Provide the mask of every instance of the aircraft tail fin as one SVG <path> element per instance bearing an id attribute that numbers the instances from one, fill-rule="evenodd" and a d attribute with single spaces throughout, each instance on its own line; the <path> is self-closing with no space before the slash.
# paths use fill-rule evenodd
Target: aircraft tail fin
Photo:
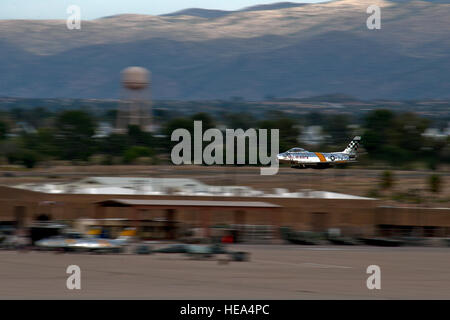
<path id="1" fill-rule="evenodd" d="M 346 148 L 343 152 L 343 153 L 352 154 L 356 154 L 357 150 L 358 150 L 359 144 L 361 140 L 361 137 L 356 135 Z"/>

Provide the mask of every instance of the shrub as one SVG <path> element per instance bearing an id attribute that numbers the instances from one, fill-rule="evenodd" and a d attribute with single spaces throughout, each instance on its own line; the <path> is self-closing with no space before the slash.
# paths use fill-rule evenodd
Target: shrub
<path id="1" fill-rule="evenodd" d="M 140 146 L 133 146 L 126 150 L 123 157 L 123 161 L 128 164 L 133 162 L 137 159 L 141 157 L 152 157 L 154 153 L 152 149 L 146 147 Z"/>

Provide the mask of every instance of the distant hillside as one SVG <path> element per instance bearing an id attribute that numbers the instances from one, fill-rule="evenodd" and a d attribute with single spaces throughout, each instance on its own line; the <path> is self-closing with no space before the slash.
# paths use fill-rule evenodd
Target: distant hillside
<path id="1" fill-rule="evenodd" d="M 184 15 L 189 16 L 193 16 L 205 18 L 212 18 L 223 17 L 223 16 L 239 12 L 261 11 L 268 10 L 276 10 L 280 9 L 293 8 L 303 6 L 308 4 L 301 3 L 283 2 L 278 3 L 263 5 L 258 5 L 249 7 L 239 10 L 234 11 L 216 10 L 196 8 L 192 8 L 181 10 L 176 12 L 163 15 L 164 16 L 182 16 Z"/>
<path id="2" fill-rule="evenodd" d="M 271 10 L 275 10 L 282 9 L 299 7 L 307 5 L 310 5 L 307 3 L 303 3 L 283 2 L 278 2 L 278 3 L 259 5 L 257 5 L 249 7 L 239 10 L 239 11 L 243 12 L 247 11 L 256 11 Z M 322 1 L 325 2 L 327 1 Z"/>
<path id="3" fill-rule="evenodd" d="M 65 20 L 0 20 L 0 96 L 40 98 L 66 97 L 75 98 L 116 98 L 120 96 L 120 71 L 131 64 L 149 68 L 153 75 L 153 96 L 157 99 L 227 99 L 231 97 L 242 97 L 246 99 L 260 99 L 267 97 L 299 98 L 339 93 L 362 99 L 409 99 L 450 98 L 450 86 L 450 5 L 423 1 L 395 2 L 380 0 L 342 0 L 309 5 L 282 3 L 253 7 L 222 15 L 214 10 L 202 16 L 205 11 L 191 11 L 192 15 L 153 16 L 129 14 L 82 22 L 82 30 L 67 30 Z M 372 4 L 378 4 L 382 10 L 382 30 L 368 30 L 366 26 L 366 8 Z"/>
<path id="4" fill-rule="evenodd" d="M 164 16 L 192 16 L 206 18 L 215 18 L 224 16 L 230 14 L 231 14 L 235 11 L 215 10 L 209 9 L 193 8 L 189 8 L 172 13 L 161 15 Z"/>

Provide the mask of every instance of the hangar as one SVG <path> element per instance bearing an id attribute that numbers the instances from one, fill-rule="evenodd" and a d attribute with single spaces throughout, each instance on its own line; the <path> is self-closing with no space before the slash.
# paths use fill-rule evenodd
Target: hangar
<path id="1" fill-rule="evenodd" d="M 182 222 L 187 225 L 199 227 L 201 229 L 203 237 L 211 237 L 211 226 L 231 224 L 235 226 L 246 226 L 246 215 L 251 212 L 263 217 L 260 219 L 274 228 L 272 237 L 280 237 L 278 232 L 280 225 L 281 212 L 282 206 L 266 202 L 254 201 L 178 200 L 166 200 L 162 199 L 156 200 L 126 199 L 111 199 L 95 203 L 95 221 L 105 227 L 108 223 L 107 216 L 109 216 L 106 211 L 112 208 L 128 208 L 127 217 L 127 221 L 131 221 L 136 228 L 141 229 L 141 235 L 150 234 L 148 230 L 157 228 L 156 224 L 149 225 L 148 222 L 160 221 L 164 223 L 159 225 L 165 230 L 166 238 L 171 239 L 175 239 L 177 235 L 177 223 Z M 163 216 L 157 218 L 151 213 L 156 210 L 156 214 L 163 212 Z M 218 214 L 222 215 L 226 214 L 227 218 L 218 220 Z M 112 213 L 113 217 L 118 215 Z"/>
<path id="2" fill-rule="evenodd" d="M 450 208 L 396 207 L 383 207 L 380 200 L 330 192 L 305 190 L 290 193 L 280 189 L 270 194 L 248 189 L 239 190 L 237 186 L 228 187 L 208 186 L 189 179 L 167 179 L 157 180 L 129 178 L 92 178 L 80 180 L 81 184 L 73 183 L 54 188 L 50 185 L 33 188 L 0 186 L 0 223 L 28 225 L 35 220 L 49 219 L 66 222 L 83 221 L 99 225 L 98 219 L 102 220 L 101 224 L 118 228 L 126 222 L 131 225 L 138 224 L 142 227 L 143 238 L 172 238 L 180 235 L 174 229 L 192 228 L 203 234 L 211 232 L 218 226 L 230 226 L 243 228 L 253 235 L 260 234 L 257 238 L 265 239 L 267 234 L 276 234 L 278 226 L 287 226 L 294 230 L 326 231 L 332 228 L 340 230 L 342 235 L 357 236 L 391 236 L 400 235 L 440 237 L 450 236 Z M 109 188 L 114 185 L 119 186 L 117 190 Z"/>

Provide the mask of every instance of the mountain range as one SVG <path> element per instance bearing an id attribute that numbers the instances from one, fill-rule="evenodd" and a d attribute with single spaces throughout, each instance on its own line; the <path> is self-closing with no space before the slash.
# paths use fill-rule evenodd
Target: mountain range
<path id="1" fill-rule="evenodd" d="M 67 30 L 66 20 L 0 20 L 0 96 L 39 98 L 117 98 L 124 94 L 120 87 L 120 71 L 127 66 L 136 65 L 148 68 L 152 73 L 152 95 L 158 99 L 223 99 L 234 97 L 249 99 L 261 99 L 265 97 L 303 97 L 335 93 L 347 94 L 362 99 L 428 99 L 450 97 L 450 4 L 446 1 L 338 0 L 315 4 L 281 3 L 252 7 L 236 11 L 189 9 L 162 16 L 135 14 L 120 15 L 82 22 L 80 30 Z M 381 8 L 381 30 L 369 30 L 366 25 L 367 7 L 374 4 Z"/>
<path id="2" fill-rule="evenodd" d="M 162 15 L 165 16 L 184 16 L 182 15 L 191 16 L 195 16 L 205 18 L 215 18 L 220 17 L 239 12 L 263 11 L 266 10 L 276 10 L 280 9 L 293 8 L 303 6 L 308 4 L 306 3 L 279 2 L 277 3 L 253 6 L 238 10 L 233 11 L 217 10 L 206 9 L 198 8 L 192 8 L 181 10 L 173 13 Z"/>

